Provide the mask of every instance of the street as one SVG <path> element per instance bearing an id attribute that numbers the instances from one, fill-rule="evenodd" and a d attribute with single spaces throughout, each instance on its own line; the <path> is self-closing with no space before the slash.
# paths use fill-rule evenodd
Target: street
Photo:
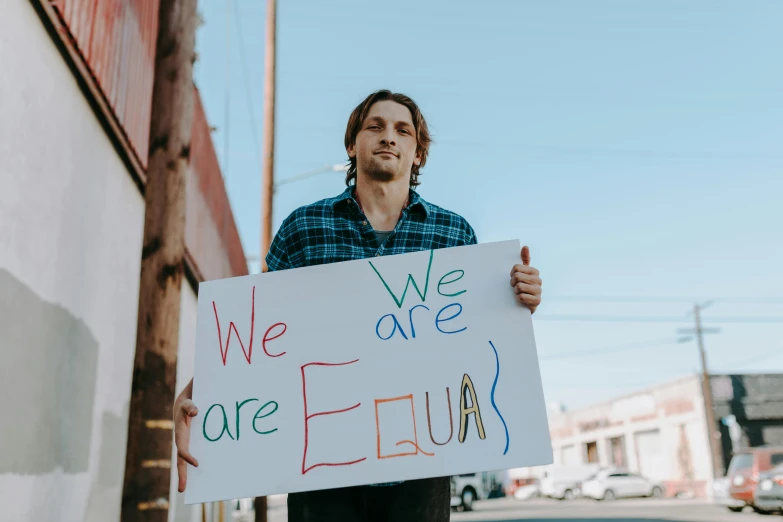
<path id="1" fill-rule="evenodd" d="M 606 520 L 621 522 L 744 522 L 777 519 L 754 513 L 748 509 L 742 513 L 731 513 L 725 507 L 714 505 L 702 500 L 656 499 L 621 500 L 609 503 L 589 500 L 580 500 L 565 502 L 543 499 L 527 501 L 518 501 L 511 499 L 500 499 L 476 503 L 475 511 L 468 513 L 452 513 L 451 521 L 497 521 L 600 522 Z"/>
<path id="2" fill-rule="evenodd" d="M 475 511 L 467 513 L 452 512 L 451 520 L 457 522 L 466 521 L 481 522 L 500 521 L 513 522 L 517 521 L 534 522 L 600 522 L 604 521 L 625 522 L 756 522 L 766 520 L 783 522 L 783 517 L 758 515 L 747 509 L 742 513 L 731 513 L 725 507 L 714 505 L 702 500 L 654 499 L 625 500 L 608 503 L 583 500 L 564 502 L 543 499 L 527 501 L 518 501 L 511 499 L 498 499 L 475 503 Z M 286 522 L 285 498 L 277 498 L 269 504 L 269 522 Z"/>

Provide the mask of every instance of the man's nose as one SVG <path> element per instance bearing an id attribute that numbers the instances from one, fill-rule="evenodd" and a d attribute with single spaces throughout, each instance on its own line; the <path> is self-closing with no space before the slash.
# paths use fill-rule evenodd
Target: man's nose
<path id="1" fill-rule="evenodd" d="M 386 130 L 381 137 L 381 143 L 387 146 L 392 146 L 396 145 L 395 138 L 394 130 L 393 129 L 389 130 Z"/>

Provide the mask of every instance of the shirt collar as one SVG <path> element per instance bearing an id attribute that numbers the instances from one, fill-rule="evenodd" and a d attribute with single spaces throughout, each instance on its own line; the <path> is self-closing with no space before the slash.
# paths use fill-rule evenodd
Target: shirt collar
<path id="1" fill-rule="evenodd" d="M 415 190 L 409 188 L 409 202 L 407 208 L 411 211 L 421 211 L 425 217 L 428 215 L 431 209 L 429 203 L 424 200 Z M 342 208 L 346 208 L 352 204 L 356 204 L 354 197 L 355 185 L 347 187 L 340 195 L 332 199 L 331 203 L 334 210 L 338 210 Z"/>

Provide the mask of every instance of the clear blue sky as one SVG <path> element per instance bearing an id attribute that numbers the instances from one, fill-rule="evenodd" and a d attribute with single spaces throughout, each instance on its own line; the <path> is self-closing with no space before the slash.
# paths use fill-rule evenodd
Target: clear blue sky
<path id="1" fill-rule="evenodd" d="M 483 242 L 517 238 L 531 247 L 533 262 L 544 278 L 544 302 L 536 314 L 535 329 L 547 401 L 578 407 L 697 371 L 698 357 L 695 343 L 673 344 L 677 329 L 691 326 L 686 316 L 696 298 L 722 298 L 704 312 L 704 319 L 734 317 L 783 318 L 783 36 L 783 3 L 777 0 L 742 2 L 690 1 L 499 2 L 399 1 L 390 4 L 359 0 L 307 1 L 278 3 L 278 53 L 276 177 L 280 179 L 346 160 L 343 138 L 349 112 L 371 91 L 385 87 L 411 95 L 422 108 L 435 137 L 419 191 L 426 199 L 465 215 Z M 246 254 L 257 255 L 260 241 L 260 190 L 265 4 L 263 0 L 231 0 L 231 17 L 227 20 L 227 0 L 200 0 L 200 10 L 206 22 L 198 32 L 196 78 L 211 123 L 219 128 L 213 135 Z M 713 371 L 783 371 L 783 322 L 709 324 L 723 330 L 705 339 Z M 274 228 L 297 206 L 339 193 L 344 187 L 341 173 L 329 173 L 280 188 L 275 201 Z M 562 315 L 683 317 L 683 323 L 563 320 Z M 557 358 L 561 355 L 636 344 L 643 346 L 597 355 Z M 617 296 L 641 298 L 640 302 L 607 302 L 593 299 Z"/>

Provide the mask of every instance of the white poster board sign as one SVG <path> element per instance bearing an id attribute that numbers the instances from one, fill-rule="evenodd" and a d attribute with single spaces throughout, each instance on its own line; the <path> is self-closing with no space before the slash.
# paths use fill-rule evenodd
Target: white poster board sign
<path id="1" fill-rule="evenodd" d="M 193 399 L 200 412 L 192 421 L 191 452 L 199 461 L 199 468 L 189 467 L 186 504 L 540 465 L 552 463 L 552 453 L 530 311 L 517 302 L 509 281 L 512 266 L 520 262 L 518 240 L 345 262 L 201 283 L 199 293 Z"/>

